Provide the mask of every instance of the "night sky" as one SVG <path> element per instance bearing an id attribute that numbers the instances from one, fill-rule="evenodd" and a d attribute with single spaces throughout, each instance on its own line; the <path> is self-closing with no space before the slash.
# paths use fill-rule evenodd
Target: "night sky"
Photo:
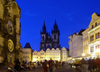
<path id="1" fill-rule="evenodd" d="M 78 33 L 81 29 L 85 29 L 88 28 L 89 24 L 91 20 L 91 15 L 95 12 L 99 14 L 100 14 L 100 0 L 16 0 L 17 3 L 21 9 L 21 43 L 23 48 L 27 42 L 29 42 L 32 48 L 33 49 L 39 51 L 40 47 L 40 43 L 41 39 L 40 30 L 42 30 L 42 27 L 45 20 L 45 26 L 46 24 L 47 31 L 51 33 L 51 29 L 53 29 L 53 27 L 55 20 L 55 18 L 58 25 L 58 27 L 60 31 L 60 41 L 61 47 L 68 47 L 66 48 L 70 47 L 68 45 L 68 40 L 69 42 L 68 36 L 78 31 Z"/>

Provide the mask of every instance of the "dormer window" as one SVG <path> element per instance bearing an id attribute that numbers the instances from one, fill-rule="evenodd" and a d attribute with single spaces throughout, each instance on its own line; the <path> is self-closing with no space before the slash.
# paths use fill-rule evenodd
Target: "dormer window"
<path id="1" fill-rule="evenodd" d="M 92 24 L 92 28 L 93 30 L 93 26 Z"/>
<path id="2" fill-rule="evenodd" d="M 97 25 L 97 21 L 95 24 L 95 28 Z"/>

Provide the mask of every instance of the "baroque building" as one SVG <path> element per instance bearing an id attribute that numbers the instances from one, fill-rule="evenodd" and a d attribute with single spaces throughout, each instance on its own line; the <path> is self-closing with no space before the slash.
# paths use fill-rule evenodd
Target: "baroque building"
<path id="1" fill-rule="evenodd" d="M 45 25 L 45 21 L 44 24 L 42 28 L 42 31 L 40 32 L 41 36 L 40 49 L 40 50 L 44 49 L 42 50 L 46 51 L 48 47 L 50 50 L 52 48 L 57 49 L 55 48 L 60 48 L 59 40 L 60 32 L 58 28 L 58 25 L 57 24 L 55 19 L 55 25 L 54 23 L 53 30 L 51 31 L 52 35 L 52 38 L 48 32 L 47 34 L 46 26 Z"/>
<path id="2" fill-rule="evenodd" d="M 94 13 L 93 12 L 92 17 L 90 23 L 88 27 L 83 33 L 83 45 L 84 53 L 86 56 L 87 57 L 91 57 L 92 55 L 92 59 L 94 56 L 95 58 L 99 57 L 100 59 L 100 53 L 99 55 L 100 49 L 100 14 Z"/>
<path id="3" fill-rule="evenodd" d="M 21 27 L 20 22 L 20 14 L 21 10 L 17 4 L 15 0 L 0 0 L 0 55 L 4 57 L 4 61 L 6 64 L 10 63 L 14 63 L 15 59 L 19 58 L 21 61 L 21 57 L 22 58 L 20 54 L 21 54 L 22 47 L 20 41 L 21 28 L 19 27 Z"/>

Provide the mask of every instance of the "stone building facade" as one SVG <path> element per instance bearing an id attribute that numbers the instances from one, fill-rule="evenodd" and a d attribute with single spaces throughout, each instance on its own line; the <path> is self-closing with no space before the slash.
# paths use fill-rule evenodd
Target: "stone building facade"
<path id="1" fill-rule="evenodd" d="M 20 22 L 20 14 L 21 10 L 17 4 L 15 0 L 0 0 L 0 55 L 4 57 L 4 62 L 8 64 L 9 63 L 14 63 L 15 59 L 19 58 L 21 61 L 21 56 L 19 55 L 23 53 L 21 53 L 22 47 L 20 41 L 21 28 L 19 27 L 21 27 Z"/>

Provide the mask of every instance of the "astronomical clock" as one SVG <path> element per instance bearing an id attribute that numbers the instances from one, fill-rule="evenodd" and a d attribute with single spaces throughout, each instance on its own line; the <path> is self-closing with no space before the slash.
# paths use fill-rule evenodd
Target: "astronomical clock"
<path id="1" fill-rule="evenodd" d="M 20 23 L 20 14 L 21 10 L 17 4 L 15 0 L 0 0 L 0 55 L 4 57 L 4 60 L 5 64 L 14 63 L 15 60 L 18 59 L 21 61 L 22 59 L 21 55 L 22 53 L 22 47 L 20 41 L 21 26 Z"/>

